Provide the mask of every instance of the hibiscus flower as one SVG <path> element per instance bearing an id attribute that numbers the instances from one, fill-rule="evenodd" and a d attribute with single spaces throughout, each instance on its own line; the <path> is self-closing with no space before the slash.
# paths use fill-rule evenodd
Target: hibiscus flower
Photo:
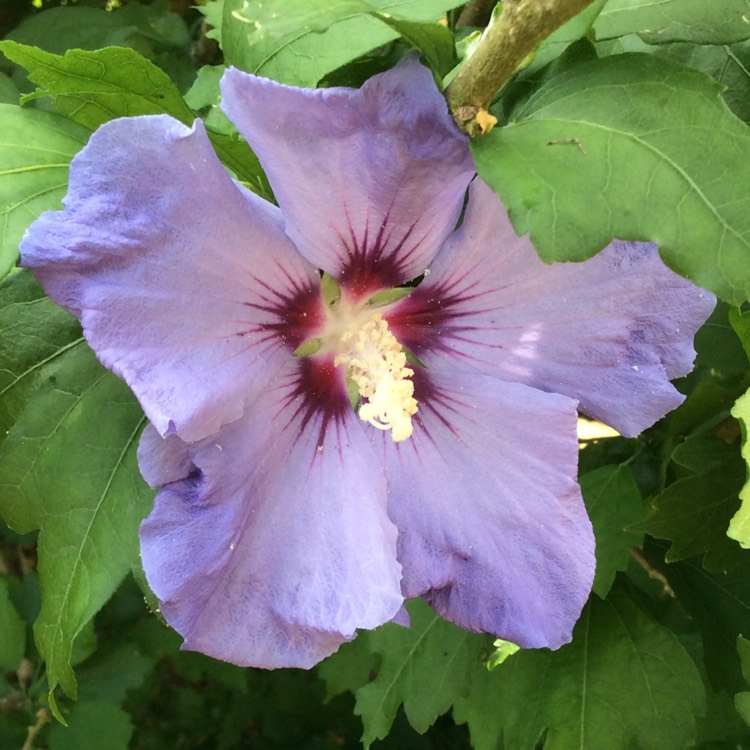
<path id="1" fill-rule="evenodd" d="M 140 533 L 144 568 L 167 621 L 185 638 L 184 646 L 240 665 L 310 667 L 363 629 L 407 619 L 403 601 L 421 595 L 444 617 L 469 630 L 488 632 L 526 647 L 558 647 L 567 641 L 592 587 L 595 543 L 577 482 L 577 407 L 632 436 L 682 402 L 669 379 L 686 374 L 693 364 L 692 336 L 713 308 L 715 298 L 665 268 L 651 245 L 616 242 L 586 263 L 544 266 L 527 239 L 517 237 L 496 195 L 476 175 L 466 139 L 456 128 L 428 71 L 411 58 L 358 89 L 302 90 L 229 69 L 222 80 L 223 107 L 256 152 L 268 175 L 278 208 L 234 181 L 216 158 L 200 120 L 190 128 L 166 116 L 126 118 L 106 123 L 73 161 L 64 211 L 45 213 L 30 227 L 21 246 L 23 266 L 31 267 L 51 298 L 77 316 L 99 360 L 130 384 L 151 422 L 140 440 L 139 461 L 145 479 L 160 490 Z"/>

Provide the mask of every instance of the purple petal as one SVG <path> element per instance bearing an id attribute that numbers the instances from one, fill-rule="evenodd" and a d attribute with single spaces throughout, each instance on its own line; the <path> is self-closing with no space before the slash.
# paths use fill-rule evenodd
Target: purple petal
<path id="1" fill-rule="evenodd" d="M 359 90 L 343 88 L 307 90 L 290 87 L 229 68 L 222 79 L 222 106 L 260 158 L 282 210 L 288 234 L 306 258 L 335 277 L 348 294 L 356 299 L 378 290 L 403 283 L 421 274 L 457 222 L 467 185 L 475 171 L 466 137 L 457 130 L 428 70 L 410 58 L 392 70 L 372 78 Z"/>
<path id="2" fill-rule="evenodd" d="M 284 234 L 279 210 L 232 182 L 217 159 L 199 120 L 191 130 L 171 118 L 160 116 L 115 120 L 101 127 L 73 162 L 65 211 L 44 213 L 29 229 L 21 245 L 22 263 L 32 269 L 50 296 L 81 319 L 87 339 L 103 363 L 128 382 L 161 435 L 173 432 L 190 441 L 205 437 L 241 415 L 245 405 L 289 357 L 291 352 L 323 323 L 318 273 L 302 258 Z"/>
<path id="3" fill-rule="evenodd" d="M 389 514 L 399 529 L 399 558 L 403 567 L 403 594 L 408 598 L 422 595 L 442 616 L 466 629 L 489 632 L 525 647 L 557 647 L 570 640 L 573 627 L 590 592 L 594 570 L 594 543 L 591 528 L 575 478 L 577 467 L 576 409 L 572 399 L 484 376 L 417 369 L 414 378 L 419 407 L 411 439 L 398 443 L 382 438 L 389 483 Z"/>
<path id="4" fill-rule="evenodd" d="M 517 238 L 497 196 L 479 179 L 472 185 L 466 217 L 460 229 L 445 244 L 422 284 L 409 296 L 391 308 L 386 317 L 399 340 L 429 366 L 480 372 L 579 399 L 581 411 L 608 423 L 628 437 L 637 434 L 681 403 L 684 397 L 667 380 L 689 373 L 695 356 L 691 339 L 715 306 L 714 296 L 672 272 L 661 261 L 654 245 L 616 241 L 588 262 L 546 265 L 540 261 L 527 237 Z"/>
<path id="5" fill-rule="evenodd" d="M 154 510 L 140 528 L 144 569 L 168 622 L 185 637 L 184 647 L 241 665 L 271 668 L 289 666 L 308 668 L 354 636 L 357 628 L 373 628 L 396 617 L 402 604 L 395 529 L 387 515 L 383 467 L 349 403 L 341 373 L 329 359 L 296 361 L 250 406 L 242 420 L 224 427 L 213 439 L 182 449 L 159 446 L 154 432 L 146 433 L 138 457 L 151 476 L 171 477 L 189 455 L 193 468 L 158 493 Z M 158 462 L 171 455 L 174 464 L 155 471 L 152 452 Z"/>

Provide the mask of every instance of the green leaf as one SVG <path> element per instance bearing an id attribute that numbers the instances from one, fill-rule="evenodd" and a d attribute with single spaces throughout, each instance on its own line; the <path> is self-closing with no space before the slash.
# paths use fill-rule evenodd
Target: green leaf
<path id="1" fill-rule="evenodd" d="M 707 373 L 716 380 L 733 386 L 744 378 L 748 370 L 748 358 L 738 337 L 738 331 L 735 324 L 733 308 L 720 300 L 709 318 L 695 335 L 695 345 L 697 356 L 695 363 L 696 377 L 700 377 Z"/>
<path id="2" fill-rule="evenodd" d="M 740 658 L 742 673 L 744 679 L 750 686 L 750 641 L 738 635 L 737 643 L 737 647 Z M 735 695 L 735 706 L 737 711 L 748 726 L 750 726 L 750 692 L 742 692 Z"/>
<path id="3" fill-rule="evenodd" d="M 0 329 L 4 334 L 0 339 L 0 435 L 0 446 L 34 392 L 54 370 L 62 356 L 70 349 L 83 341 L 80 326 L 75 319 L 48 299 L 30 271 L 23 270 L 0 283 Z"/>
<path id="4" fill-rule="evenodd" d="M 608 0 L 594 0 L 591 4 L 556 30 L 544 40 L 537 51 L 531 64 L 524 69 L 524 73 L 534 73 L 560 56 L 573 43 L 589 34 L 596 19 Z"/>
<path id="5" fill-rule="evenodd" d="M 705 0 L 609 0 L 594 26 L 599 39 L 618 37 L 637 32 L 647 43 L 655 44 L 684 41 L 700 44 L 730 44 L 750 38 L 750 17 L 746 0 L 725 0 L 709 2 Z"/>
<path id="6" fill-rule="evenodd" d="M 0 671 L 13 671 L 17 670 L 25 654 L 26 642 L 26 626 L 12 602 L 9 594 L 8 583 L 5 578 L 0 577 Z"/>
<path id="7" fill-rule="evenodd" d="M 641 544 L 643 535 L 627 530 L 642 517 L 642 504 L 641 495 L 628 465 L 600 467 L 581 476 L 580 483 L 587 510 L 593 526 L 596 543 L 596 569 L 593 590 L 599 597 L 605 597 L 613 584 L 617 571 L 625 571 L 630 558 L 630 548 Z"/>
<path id="8" fill-rule="evenodd" d="M 729 312 L 729 321 L 733 329 L 739 338 L 743 349 L 748 358 L 750 359 L 750 311 L 743 312 L 738 308 L 731 308 Z"/>
<path id="9" fill-rule="evenodd" d="M 287 14 L 286 6 L 284 24 L 297 25 L 297 31 L 279 36 L 268 34 L 258 35 L 255 24 L 240 20 L 240 16 L 251 19 L 268 4 L 257 0 L 225 0 L 222 28 L 223 48 L 227 64 L 292 85 L 313 87 L 328 74 L 372 50 L 398 39 L 400 33 L 373 16 L 360 14 L 334 22 L 333 13 L 327 19 L 333 23 L 324 31 L 320 30 L 326 25 L 320 20 L 315 26 L 316 31 L 304 26 L 313 14 L 322 19 L 329 13 L 329 0 L 312 0 L 306 3 L 300 21 Z M 435 21 L 446 10 L 462 4 L 460 0 L 371 0 L 366 4 L 380 12 L 395 16 L 404 21 L 423 22 Z M 339 10 L 347 4 L 343 1 L 332 6 L 334 11 Z"/>
<path id="10" fill-rule="evenodd" d="M 423 54 L 426 61 L 432 70 L 442 77 L 454 67 L 457 61 L 453 34 L 446 27 L 436 23 L 422 23 L 405 20 L 389 14 L 375 12 L 374 16 L 395 30 L 403 40 L 415 49 Z"/>
<path id="11" fill-rule="evenodd" d="M 745 549 L 750 549 L 750 479 L 746 480 L 739 493 L 741 505 L 731 520 L 727 533 L 730 538 L 737 541 Z M 746 476 L 750 473 L 750 444 L 747 439 L 750 429 L 750 391 L 749 391 L 739 399 L 732 410 L 732 415 L 739 420 L 742 428 L 742 446 L 741 453 L 745 462 Z"/>
<path id="12" fill-rule="evenodd" d="M 93 50 L 104 46 L 129 43 L 138 31 L 128 18 L 123 18 L 120 14 L 108 12 L 103 9 L 80 7 L 60 7 L 47 9 L 43 12 L 29 15 L 6 38 L 31 46 L 42 46 L 48 51 L 61 53 L 70 48 Z"/>
<path id="13" fill-rule="evenodd" d="M 105 747 L 109 750 L 128 750 L 134 727 L 131 716 L 119 706 L 99 701 L 88 701 L 75 706 L 67 722 L 68 726 L 56 725 L 51 728 L 49 735 L 49 750 L 100 750 Z"/>
<path id="14" fill-rule="evenodd" d="M 33 98 L 49 96 L 56 110 L 91 130 L 116 117 L 157 114 L 167 114 L 190 126 L 196 117 L 167 75 L 147 59 L 130 49 L 115 47 L 95 51 L 69 50 L 64 56 L 54 55 L 41 50 L 6 41 L 0 43 L 0 50 L 10 59 L 27 69 L 32 80 L 44 88 L 29 96 Z M 247 144 L 235 133 L 218 133 L 209 129 L 208 134 L 220 159 L 251 189 L 269 199 L 271 192 L 259 162 Z"/>
<path id="15" fill-rule="evenodd" d="M 744 687 L 737 657 L 736 644 L 737 636 L 747 632 L 750 619 L 750 565 L 746 564 L 725 574 L 707 572 L 697 558 L 667 565 L 655 556 L 662 553 L 664 542 L 652 542 L 646 549 L 647 556 L 651 564 L 665 574 L 680 603 L 700 629 L 703 642 L 705 665 L 712 684 L 733 694 Z"/>
<path id="16" fill-rule="evenodd" d="M 282 6 L 261 2 L 243 3 L 243 7 L 235 9 L 232 14 L 237 20 L 248 23 L 254 40 L 277 40 L 292 35 L 324 32 L 335 23 L 364 14 L 369 14 L 374 7 L 363 0 L 326 0 L 320 3 L 313 0 L 287 0 Z"/>
<path id="17" fill-rule="evenodd" d="M 614 589 L 605 601 L 593 596 L 575 629 L 572 643 L 555 652 L 544 650 L 521 651 L 491 672 L 475 673 L 468 696 L 458 702 L 454 710 L 455 721 L 468 724 L 474 750 L 532 750 L 546 733 L 544 750 L 632 750 L 681 750 L 689 744 L 695 733 L 695 715 L 704 712 L 705 692 L 696 666 L 673 633 L 648 617 L 624 592 Z"/>
<path id="18" fill-rule="evenodd" d="M 10 41 L 0 42 L 0 51 L 11 60 L 27 70 L 32 81 L 44 88 L 26 98 L 50 97 L 57 111 L 91 130 L 116 117 L 167 113 L 188 125 L 195 117 L 167 75 L 152 63 L 131 49 L 119 47 L 111 47 L 95 51 L 69 50 L 62 56 Z"/>
<path id="19" fill-rule="evenodd" d="M 380 663 L 380 656 L 371 652 L 369 646 L 367 633 L 361 633 L 356 639 L 343 645 L 337 652 L 323 661 L 318 667 L 318 674 L 325 683 L 327 700 L 347 691 L 353 693 L 368 683 L 372 675 L 376 673 Z"/>
<path id="20" fill-rule="evenodd" d="M 381 666 L 374 680 L 357 690 L 355 713 L 361 716 L 364 724 L 363 744 L 368 747 L 376 740 L 387 736 L 400 705 L 413 728 L 423 734 L 440 715 L 446 712 L 460 695 L 469 689 L 471 672 L 480 662 L 480 654 L 485 644 L 485 638 L 462 630 L 440 618 L 421 600 L 413 600 L 408 606 L 411 622 L 409 629 L 390 623 L 366 634 L 371 651 L 382 656 Z"/>
<path id="21" fill-rule="evenodd" d="M 203 16 L 207 25 L 212 28 L 205 33 L 207 37 L 216 40 L 221 47 L 222 41 L 221 28 L 222 24 L 224 0 L 209 0 L 204 4 L 197 4 L 195 7 Z"/>
<path id="22" fill-rule="evenodd" d="M 137 440 L 145 420 L 134 397 L 123 383 L 103 369 L 84 342 L 70 340 L 71 331 L 63 327 L 57 348 L 51 342 L 52 327 L 43 321 L 52 304 L 38 299 L 38 290 L 25 284 L 24 274 L 15 274 L 2 288 L 21 283 L 29 296 L 25 304 L 20 301 L 21 294 L 15 291 L 8 306 L 19 311 L 25 322 L 19 328 L 20 342 L 18 358 L 5 361 L 12 397 L 20 400 L 12 409 L 15 422 L 0 447 L 0 512 L 10 527 L 22 534 L 39 527 L 38 568 L 42 591 L 42 610 L 35 624 L 36 643 L 46 663 L 51 690 L 59 683 L 69 695 L 76 695 L 76 684 L 70 664 L 73 640 L 116 588 L 138 557 L 137 528 L 150 507 L 152 494 L 139 475 L 136 458 Z M 34 315 L 38 316 L 40 332 L 38 348 L 34 350 L 28 327 Z M 18 413 L 22 396 L 33 396 Z"/>
<path id="23" fill-rule="evenodd" d="M 732 446 L 723 445 L 720 440 L 710 435 L 700 435 L 689 439 L 673 454 L 673 460 L 679 464 L 698 471 L 674 482 L 652 500 L 653 511 L 645 520 L 632 526 L 634 530 L 648 533 L 658 538 L 673 541 L 666 555 L 666 562 L 674 562 L 704 553 L 704 566 L 711 571 L 725 571 L 750 559 L 750 555 L 742 551 L 737 544 L 726 537 L 726 529 L 739 504 L 738 496 L 745 477 L 745 466 Z"/>
<path id="24" fill-rule="evenodd" d="M 19 104 L 20 93 L 19 91 L 10 78 L 0 73 L 0 103 Z"/>
<path id="25" fill-rule="evenodd" d="M 746 122 L 750 122 L 750 40 L 732 45 L 698 45 L 680 44 L 664 45 L 650 48 L 656 50 L 656 54 L 672 61 L 698 69 L 710 75 L 725 87 L 722 95 L 724 100 L 735 115 Z"/>
<path id="26" fill-rule="evenodd" d="M 69 162 L 86 141 L 88 133 L 74 123 L 53 113 L 22 109 L 16 105 L 0 104 L 0 220 L 0 279 L 10 271 L 18 258 L 18 245 L 27 226 L 45 210 L 58 208 L 66 189 Z"/>
<path id="27" fill-rule="evenodd" d="M 518 233 L 528 233 L 541 257 L 546 261 L 585 260 L 615 238 L 657 242 L 663 258 L 673 269 L 736 305 L 750 295 L 750 194 L 738 194 L 736 185 L 750 183 L 750 129 L 730 113 L 720 97 L 721 87 L 706 75 L 644 55 L 622 55 L 581 65 L 551 80 L 529 99 L 514 122 L 471 142 L 478 170 L 502 198 Z"/>

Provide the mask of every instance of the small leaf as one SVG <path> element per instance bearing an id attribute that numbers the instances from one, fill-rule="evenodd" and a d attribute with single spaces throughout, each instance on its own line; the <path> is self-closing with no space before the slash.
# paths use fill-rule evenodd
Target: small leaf
<path id="1" fill-rule="evenodd" d="M 705 692 L 696 666 L 675 635 L 642 612 L 624 592 L 614 589 L 605 601 L 593 596 L 574 631 L 573 642 L 555 652 L 544 650 L 523 650 L 494 670 L 475 673 L 468 696 L 457 703 L 453 716 L 458 723 L 468 723 L 474 750 L 528 750 L 538 746 L 546 731 L 545 750 L 627 750 L 636 747 L 646 750 L 683 750 L 695 735 L 695 715 L 704 712 Z"/>
<path id="2" fill-rule="evenodd" d="M 730 538 L 739 542 L 744 549 L 750 549 L 750 479 L 747 479 L 739 494 L 741 505 L 731 520 L 727 534 Z M 750 390 L 736 402 L 731 412 L 733 416 L 739 420 L 742 428 L 742 456 L 745 460 L 746 472 L 750 472 L 750 444 L 748 440 L 750 429 Z"/>
<path id="3" fill-rule="evenodd" d="M 721 87 L 706 75 L 645 55 L 619 55 L 576 67 L 548 82 L 522 107 L 517 120 L 471 143 L 478 170 L 503 199 L 518 233 L 528 233 L 541 257 L 547 262 L 588 258 L 615 238 L 656 242 L 667 265 L 735 305 L 750 295 L 750 194 L 737 195 L 736 185 L 750 183 L 750 129 L 730 113 L 721 99 Z"/>
<path id="4" fill-rule="evenodd" d="M 625 571 L 630 557 L 630 548 L 641 544 L 643 535 L 627 530 L 642 517 L 642 505 L 641 494 L 628 466 L 621 465 L 600 467 L 581 476 L 580 483 L 587 510 L 593 526 L 596 543 L 596 569 L 593 591 L 602 598 L 606 596 L 614 581 L 617 571 Z"/>
<path id="5" fill-rule="evenodd" d="M 480 663 L 480 654 L 486 641 L 484 637 L 461 630 L 437 616 L 422 600 L 413 600 L 408 606 L 412 624 L 407 629 L 395 624 L 387 624 L 376 630 L 366 634 L 371 651 L 381 656 L 382 662 L 375 679 L 358 690 L 355 713 L 361 716 L 364 724 L 363 744 L 368 747 L 376 740 L 387 736 L 399 708 L 403 704 L 405 714 L 413 728 L 423 734 L 440 715 L 446 712 L 460 695 L 469 689 L 471 671 Z"/>
<path id="6" fill-rule="evenodd" d="M 15 105 L 0 104 L 0 119 L 2 126 L 0 133 L 0 280 L 10 271 L 18 258 L 18 245 L 25 230 L 34 218 L 46 210 L 58 208 L 67 186 L 69 162 L 85 143 L 89 134 L 82 128 L 57 114 L 34 110 L 24 110 Z"/>
<path id="7" fill-rule="evenodd" d="M 652 500 L 653 511 L 644 521 L 633 525 L 633 529 L 673 542 L 666 555 L 666 562 L 673 562 L 704 553 L 704 566 L 711 571 L 726 571 L 750 559 L 750 555 L 742 551 L 737 544 L 726 537 L 726 529 L 739 504 L 738 495 L 745 477 L 745 466 L 731 446 L 726 446 L 724 460 L 715 456 L 723 450 L 714 438 L 708 449 L 712 460 L 700 472 L 677 480 Z M 686 459 L 678 454 L 676 459 L 699 466 L 693 459 Z M 705 454 L 706 443 L 702 441 L 698 449 Z"/>
<path id="8" fill-rule="evenodd" d="M 326 698 L 330 699 L 340 694 L 348 691 L 353 693 L 368 683 L 371 678 L 375 675 L 380 663 L 380 656 L 370 652 L 367 633 L 361 633 L 356 639 L 343 645 L 337 652 L 323 661 L 318 668 L 318 674 L 325 683 L 326 687 Z"/>
<path id="9" fill-rule="evenodd" d="M 606 39 L 635 33 L 651 44 L 685 41 L 701 44 L 730 44 L 750 38 L 750 17 L 746 0 L 723 0 L 719 3 L 702 0 L 609 0 L 597 21 L 595 27 L 598 39 Z"/>

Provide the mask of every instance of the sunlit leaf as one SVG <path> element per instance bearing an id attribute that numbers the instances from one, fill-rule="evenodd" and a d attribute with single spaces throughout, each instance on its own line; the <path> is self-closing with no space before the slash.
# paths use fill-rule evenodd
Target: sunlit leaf
<path id="1" fill-rule="evenodd" d="M 745 549 L 750 548 L 750 480 L 747 480 L 741 490 L 739 496 L 742 504 L 731 520 L 727 534 L 732 539 L 736 540 Z M 750 429 L 750 391 L 737 401 L 732 411 L 732 415 L 739 420 L 742 427 L 743 442 L 742 447 L 742 456 L 745 460 L 746 470 L 750 472 L 750 444 L 747 439 Z"/>

